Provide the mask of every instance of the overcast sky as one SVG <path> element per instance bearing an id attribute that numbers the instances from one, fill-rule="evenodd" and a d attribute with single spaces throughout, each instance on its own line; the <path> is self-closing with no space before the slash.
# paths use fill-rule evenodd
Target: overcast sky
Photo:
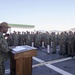
<path id="1" fill-rule="evenodd" d="M 9 23 L 24 24 L 31 25 L 35 25 L 35 30 L 67 30 L 73 28 L 75 28 L 75 0 L 0 0 L 0 21 L 5 21 Z"/>

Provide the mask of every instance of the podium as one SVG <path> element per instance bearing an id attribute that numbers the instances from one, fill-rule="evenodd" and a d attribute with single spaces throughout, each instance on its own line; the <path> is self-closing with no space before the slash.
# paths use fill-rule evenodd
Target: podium
<path id="1" fill-rule="evenodd" d="M 11 55 L 10 58 L 10 75 L 32 75 L 32 56 L 36 56 L 37 53 L 36 48 L 26 45 L 22 46 L 17 46 L 13 47 L 15 46 L 10 47 L 12 50 L 10 54 Z"/>

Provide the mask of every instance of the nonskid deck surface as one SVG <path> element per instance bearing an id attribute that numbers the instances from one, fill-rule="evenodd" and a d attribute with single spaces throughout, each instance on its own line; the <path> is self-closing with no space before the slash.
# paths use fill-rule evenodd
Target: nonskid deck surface
<path id="1" fill-rule="evenodd" d="M 49 53 L 51 54 L 47 54 L 47 52 L 45 50 L 41 51 L 43 50 L 38 50 L 37 52 L 37 56 L 32 58 L 33 59 L 32 68 L 32 75 L 75 75 L 75 70 L 74 72 L 75 68 L 75 63 L 74 65 L 75 61 L 75 57 L 73 57 L 73 58 L 60 55 L 58 53 L 54 54 Z M 5 62 L 5 75 L 10 75 L 10 67 L 9 63 L 10 65 L 10 60 L 9 60 Z"/>

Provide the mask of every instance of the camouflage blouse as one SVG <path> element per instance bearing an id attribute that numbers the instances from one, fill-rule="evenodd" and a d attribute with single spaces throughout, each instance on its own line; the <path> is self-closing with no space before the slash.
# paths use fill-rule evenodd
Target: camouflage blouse
<path id="1" fill-rule="evenodd" d="M 4 61 L 7 60 L 8 56 L 9 56 L 8 53 L 9 52 L 8 45 L 4 37 L 2 32 L 0 32 L 0 61 Z"/>

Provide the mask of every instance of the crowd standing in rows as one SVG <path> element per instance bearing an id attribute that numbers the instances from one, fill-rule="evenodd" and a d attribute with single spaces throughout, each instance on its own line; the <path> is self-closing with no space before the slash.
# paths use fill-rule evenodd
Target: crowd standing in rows
<path id="1" fill-rule="evenodd" d="M 45 33 L 40 32 L 36 31 L 38 32 L 31 32 L 31 33 L 28 31 L 20 33 L 22 32 L 18 32 L 14 31 L 13 33 L 7 34 L 6 33 L 5 37 L 7 41 L 9 46 L 17 46 L 26 45 L 30 45 L 31 47 L 32 43 L 34 43 L 34 47 L 40 48 L 41 46 L 42 48 L 42 43 L 44 43 L 44 46 L 46 49 L 48 44 L 52 49 L 51 53 L 54 54 L 55 54 L 57 50 L 57 46 L 59 46 L 59 50 L 58 50 L 60 55 L 65 55 L 73 57 L 74 56 L 75 48 L 75 32 L 69 31 L 70 32 L 63 31 L 65 32 L 57 33 L 57 34 L 54 32 L 49 33 L 49 32 L 46 31 Z"/>

